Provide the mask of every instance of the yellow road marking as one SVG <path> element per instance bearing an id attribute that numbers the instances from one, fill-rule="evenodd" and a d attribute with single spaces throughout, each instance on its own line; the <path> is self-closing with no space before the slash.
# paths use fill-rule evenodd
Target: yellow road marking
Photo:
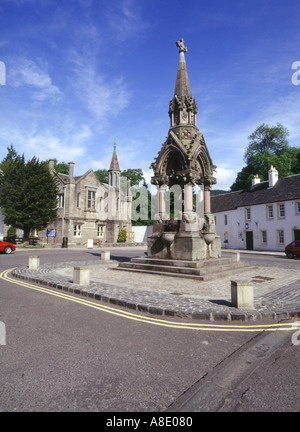
<path id="1" fill-rule="evenodd" d="M 150 317 L 144 317 L 134 313 L 124 311 L 111 307 L 99 304 L 82 298 L 78 298 L 64 292 L 59 292 L 53 289 L 42 287 L 7 276 L 13 269 L 9 269 L 0 273 L 0 279 L 34 290 L 77 303 L 98 310 L 124 318 L 136 321 L 159 326 L 181 329 L 198 330 L 206 331 L 249 332 L 272 331 L 283 331 L 294 330 L 298 328 L 298 322 L 281 323 L 273 324 L 265 324 L 254 325 L 250 324 L 244 325 L 222 324 L 195 323 L 177 322 L 179 323 Z"/>

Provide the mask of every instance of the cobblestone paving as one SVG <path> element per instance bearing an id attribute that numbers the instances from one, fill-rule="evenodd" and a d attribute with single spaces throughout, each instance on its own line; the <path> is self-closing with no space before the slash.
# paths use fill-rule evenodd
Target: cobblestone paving
<path id="1" fill-rule="evenodd" d="M 53 265 L 44 265 L 37 271 L 30 270 L 26 267 L 17 269 L 13 272 L 15 276 L 60 289 L 140 311 L 161 315 L 213 320 L 233 320 L 254 321 L 262 319 L 300 317 L 300 271 L 282 268 L 270 267 L 251 267 L 247 270 L 240 273 L 236 272 L 230 275 L 226 275 L 209 281 L 201 281 L 171 276 L 163 276 L 115 270 L 118 265 L 116 261 L 88 261 L 84 262 L 72 262 Z M 254 290 L 255 310 L 240 310 L 231 306 L 231 280 L 245 280 L 253 282 Z M 90 284 L 87 288 L 73 284 L 73 266 L 90 266 Z"/>

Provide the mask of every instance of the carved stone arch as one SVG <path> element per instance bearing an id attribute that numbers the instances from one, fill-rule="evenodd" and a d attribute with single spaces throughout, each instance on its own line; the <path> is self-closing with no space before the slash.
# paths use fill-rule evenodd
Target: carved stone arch
<path id="1" fill-rule="evenodd" d="M 207 147 L 202 146 L 199 150 L 199 151 L 194 154 L 194 157 L 197 165 L 200 166 L 202 176 L 208 176 L 212 175 L 212 161 L 210 157 L 206 148 Z"/>
<path id="2" fill-rule="evenodd" d="M 184 154 L 180 151 L 181 150 L 173 145 L 170 145 L 166 150 L 161 161 L 160 172 L 159 174 L 165 178 L 168 178 L 168 184 L 174 184 L 175 179 L 174 175 L 179 171 L 186 169 L 186 162 Z"/>

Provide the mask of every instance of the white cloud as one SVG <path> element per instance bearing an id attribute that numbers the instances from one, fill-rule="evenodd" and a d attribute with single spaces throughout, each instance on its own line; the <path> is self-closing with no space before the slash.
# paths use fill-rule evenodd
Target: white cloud
<path id="1" fill-rule="evenodd" d="M 234 182 L 236 178 L 237 174 L 238 171 L 231 168 L 227 165 L 222 165 L 218 167 L 217 166 L 217 170 L 214 174 L 217 180 L 217 184 L 214 187 L 214 189 L 229 190 L 231 186 Z"/>
<path id="2" fill-rule="evenodd" d="M 148 25 L 145 20 L 141 15 L 141 7 L 139 3 L 135 0 L 121 0 L 117 1 L 109 2 L 105 13 L 108 23 L 112 30 L 115 37 L 120 40 L 123 41 L 127 40 L 147 29 Z"/>
<path id="3" fill-rule="evenodd" d="M 77 53 L 73 52 L 72 56 L 72 60 L 76 81 L 73 85 L 76 92 L 77 96 L 88 110 L 99 120 L 103 123 L 105 123 L 108 115 L 116 115 L 128 105 L 130 98 L 129 92 L 122 76 L 116 77 L 108 77 L 99 71 L 97 69 L 94 58 L 84 58 Z"/>
<path id="4" fill-rule="evenodd" d="M 0 128 L 0 141 L 7 143 L 7 147 L 12 143 L 19 154 L 24 154 L 26 159 L 30 159 L 35 156 L 42 160 L 46 160 L 51 158 L 55 158 L 59 161 L 69 162 L 71 160 L 84 159 L 86 149 L 84 143 L 91 135 L 91 131 L 87 125 L 83 125 L 75 127 L 65 123 L 65 128 L 63 124 L 55 133 L 49 129 L 38 128 L 31 125 L 17 127 L 10 125 L 2 125 Z M 3 153 L 1 159 L 6 155 Z"/>
<path id="5" fill-rule="evenodd" d="M 33 89 L 32 98 L 37 101 L 41 102 L 47 99 L 54 101 L 61 97 L 62 94 L 59 88 L 53 84 L 47 69 L 48 69 L 46 64 L 39 61 L 34 62 L 34 61 L 27 58 L 20 58 L 14 61 L 14 65 L 11 69 L 9 77 L 11 85 L 15 87 L 29 87 Z"/>
<path id="6" fill-rule="evenodd" d="M 300 104 L 300 87 L 291 87 L 291 91 L 289 95 L 284 97 L 281 97 L 276 100 L 271 102 L 269 106 L 265 109 L 264 116 L 264 123 L 271 125 L 275 125 L 279 123 L 286 127 L 290 133 L 289 139 L 290 145 L 294 145 L 300 147 L 300 124 L 299 120 Z"/>

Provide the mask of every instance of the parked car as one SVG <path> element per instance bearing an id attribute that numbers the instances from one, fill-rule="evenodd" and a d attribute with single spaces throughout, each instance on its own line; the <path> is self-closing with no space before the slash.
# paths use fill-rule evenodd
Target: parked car
<path id="1" fill-rule="evenodd" d="M 295 240 L 285 247 L 285 253 L 288 258 L 293 258 L 296 256 L 300 256 L 300 240 Z"/>
<path id="2" fill-rule="evenodd" d="M 16 246 L 12 243 L 7 242 L 3 241 L 0 241 L 0 253 L 4 253 L 9 254 L 16 250 Z"/>

